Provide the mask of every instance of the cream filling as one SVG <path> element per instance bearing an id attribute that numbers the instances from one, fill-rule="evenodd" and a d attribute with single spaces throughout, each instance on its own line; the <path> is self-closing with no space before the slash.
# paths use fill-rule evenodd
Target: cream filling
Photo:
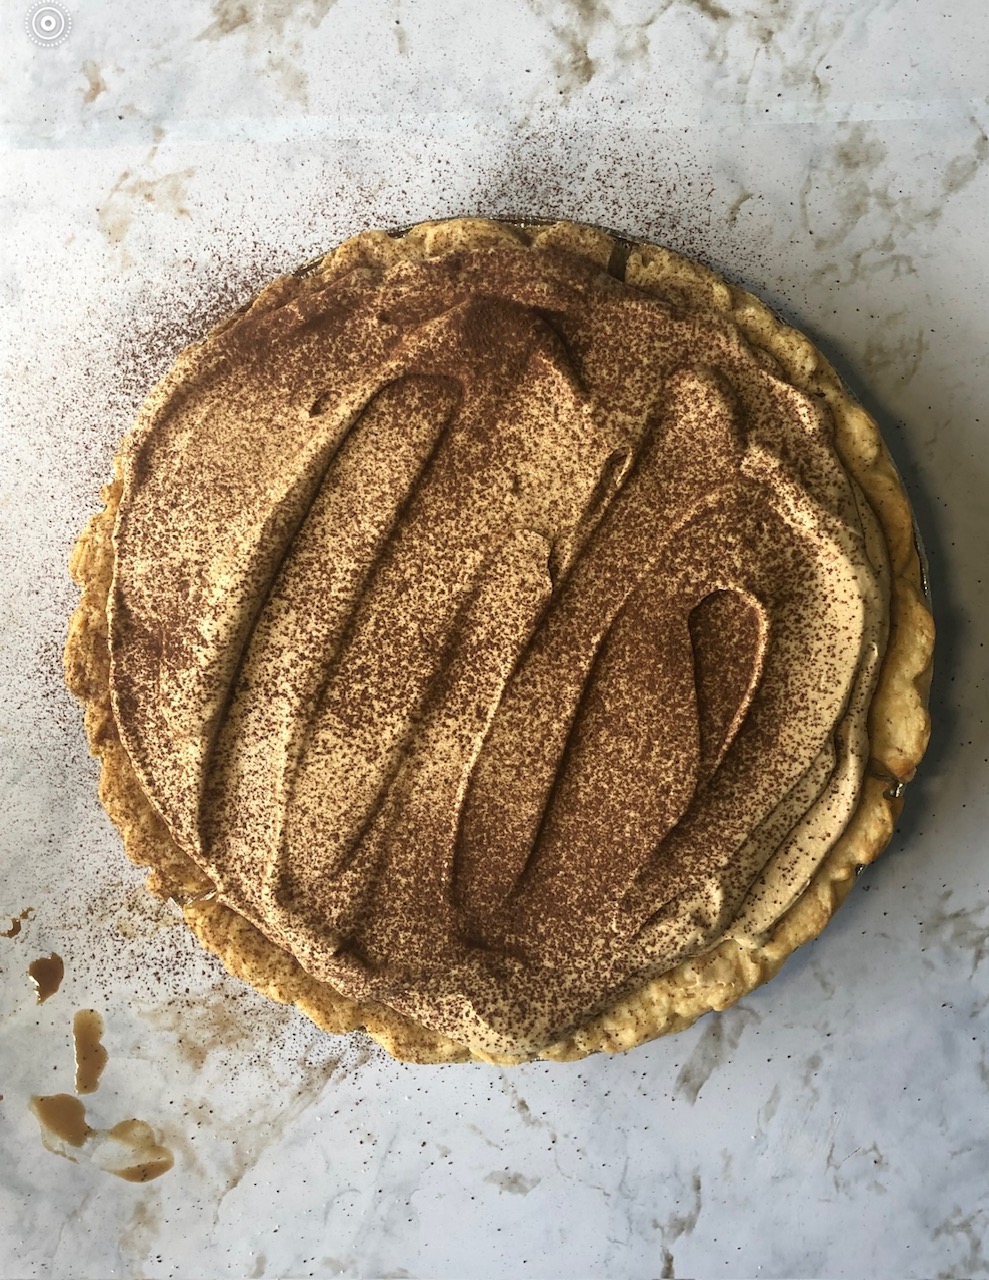
<path id="1" fill-rule="evenodd" d="M 795 901 L 855 810 L 868 750 L 866 717 L 887 635 L 885 548 L 873 516 L 838 461 L 823 407 L 781 380 L 722 317 L 687 314 L 613 280 L 579 256 L 500 245 L 285 288 L 185 355 L 148 403 L 126 448 L 110 615 L 113 702 L 121 736 L 146 791 L 179 842 L 216 882 L 221 897 L 323 980 L 356 999 L 377 999 L 485 1053 L 537 1052 L 622 991 L 729 936 L 755 940 Z"/>

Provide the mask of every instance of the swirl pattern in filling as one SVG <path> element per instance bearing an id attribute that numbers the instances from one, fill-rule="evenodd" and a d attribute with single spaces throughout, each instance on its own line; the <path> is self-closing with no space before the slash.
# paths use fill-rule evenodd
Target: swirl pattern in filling
<path id="1" fill-rule="evenodd" d="M 734 934 L 758 936 L 795 900 L 854 812 L 868 755 L 866 716 L 887 635 L 885 548 L 872 513 L 835 453 L 827 408 L 789 383 L 723 314 L 687 310 L 614 278 L 592 256 L 504 241 L 276 283 L 245 312 L 187 353 L 151 399 L 125 448 L 109 612 L 112 698 L 121 738 L 149 799 L 225 901 L 312 973 L 354 999 L 379 1001 L 481 1052 L 536 1053 L 619 993 Z"/>

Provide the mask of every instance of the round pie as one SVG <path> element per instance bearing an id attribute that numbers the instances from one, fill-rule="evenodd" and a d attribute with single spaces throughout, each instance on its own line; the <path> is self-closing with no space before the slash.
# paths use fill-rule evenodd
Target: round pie
<path id="1" fill-rule="evenodd" d="M 154 892 L 176 899 L 197 936 L 233 973 L 336 1033 L 363 1027 L 395 1057 L 417 1061 L 567 1059 L 629 1048 L 728 1005 L 774 974 L 794 948 L 816 935 L 891 833 L 901 796 L 926 747 L 933 629 L 909 504 L 874 423 L 811 344 L 750 295 L 675 253 L 576 224 L 452 220 L 357 236 L 295 274 L 277 280 L 185 352 L 144 405 L 115 460 L 115 477 L 73 553 L 72 572 L 84 591 L 66 645 L 67 682 L 84 703 L 90 744 L 102 760 L 101 799 Z"/>

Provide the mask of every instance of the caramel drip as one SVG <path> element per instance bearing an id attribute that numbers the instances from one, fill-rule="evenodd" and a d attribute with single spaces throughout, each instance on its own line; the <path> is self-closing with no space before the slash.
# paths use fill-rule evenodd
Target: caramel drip
<path id="1" fill-rule="evenodd" d="M 9 917 L 11 921 L 9 929 L 4 930 L 0 930 L 0 937 L 11 939 L 17 936 L 21 933 L 23 922 L 32 918 L 34 913 L 34 908 L 29 907 L 24 910 L 18 915 L 13 917 Z"/>
<path id="2" fill-rule="evenodd" d="M 788 867 L 780 905 L 811 875 L 814 822 L 840 828 L 854 806 L 864 761 L 864 715 L 885 637 L 882 558 L 831 443 L 831 426 L 819 404 L 779 379 L 724 318 L 690 316 L 616 281 L 579 255 L 503 244 L 286 286 L 184 357 L 147 406 L 126 450 L 110 620 L 113 696 L 122 738 L 147 791 L 179 841 L 213 878 L 222 897 L 321 978 L 355 998 L 381 1000 L 456 1038 L 489 1051 L 537 1051 L 630 982 L 663 970 L 722 936 L 773 860 Z"/>
<path id="3" fill-rule="evenodd" d="M 140 1182 L 150 1181 L 165 1174 L 175 1164 L 172 1152 L 158 1141 L 153 1129 L 144 1121 L 133 1119 L 122 1121 L 108 1129 L 96 1129 L 88 1123 L 84 1104 L 77 1098 L 68 1094 L 33 1096 L 29 1105 L 38 1120 L 44 1145 L 54 1153 L 76 1163 L 81 1155 L 105 1171 L 127 1181 Z"/>
<path id="4" fill-rule="evenodd" d="M 55 1141 L 65 1143 L 75 1148 L 81 1148 L 94 1131 L 87 1122 L 84 1104 L 70 1094 L 58 1094 L 32 1097 L 30 1105 L 45 1134 Z"/>
<path id="5" fill-rule="evenodd" d="M 31 962 L 28 967 L 28 973 L 36 988 L 38 1004 L 43 1003 L 58 991 L 64 976 L 64 962 L 59 955 L 53 953 L 46 957 L 40 957 Z"/>
<path id="6" fill-rule="evenodd" d="M 98 1088 L 100 1077 L 108 1061 L 108 1054 L 101 1042 L 104 1029 L 103 1019 L 97 1011 L 90 1009 L 81 1009 L 76 1012 L 73 1021 L 73 1033 L 75 1064 L 75 1089 L 78 1094 L 94 1093 Z"/>
<path id="7" fill-rule="evenodd" d="M 120 1144 L 127 1153 L 129 1162 L 107 1170 L 125 1181 L 142 1183 L 156 1179 L 171 1169 L 174 1163 L 174 1157 L 171 1151 L 159 1143 L 151 1126 L 137 1118 L 119 1122 L 107 1131 L 108 1138 Z"/>

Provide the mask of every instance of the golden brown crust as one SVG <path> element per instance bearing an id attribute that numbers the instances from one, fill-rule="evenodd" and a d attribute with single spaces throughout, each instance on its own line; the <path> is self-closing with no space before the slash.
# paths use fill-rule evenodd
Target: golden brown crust
<path id="1" fill-rule="evenodd" d="M 781 323 L 761 302 L 697 264 L 656 246 L 636 245 L 628 253 L 624 276 L 629 283 L 687 306 L 730 314 L 749 343 L 772 358 L 790 383 L 825 400 L 834 419 L 838 452 L 875 514 L 886 540 L 891 568 L 890 637 L 869 717 L 870 767 L 854 817 L 799 898 L 756 947 L 728 938 L 618 1001 L 539 1055 L 552 1060 L 572 1060 L 597 1051 L 621 1052 L 662 1034 L 683 1030 L 706 1011 L 725 1008 L 773 976 L 796 947 L 816 936 L 848 893 L 858 869 L 874 859 L 888 842 L 901 802 L 900 785 L 911 778 L 926 746 L 930 725 L 926 706 L 935 629 L 925 598 L 912 516 L 906 495 L 872 418 L 848 397 L 833 370 L 805 337 Z M 229 971 L 278 1001 L 295 1004 L 320 1027 L 337 1034 L 362 1027 L 397 1059 L 418 1062 L 459 1062 L 474 1057 L 467 1049 L 383 1005 L 355 1002 L 306 974 L 296 960 L 213 896 L 211 882 L 178 846 L 145 795 L 121 743 L 110 704 L 106 606 L 113 568 L 113 528 L 122 485 L 119 477 L 103 491 L 105 510 L 91 518 L 73 553 L 70 570 L 84 592 L 70 623 L 64 658 L 67 684 L 84 704 L 90 748 L 101 760 L 100 796 L 133 862 L 149 868 L 148 889 L 181 902 L 187 922 L 203 945 L 218 956 Z M 427 257 L 456 245 L 512 241 L 569 246 L 605 266 L 615 257 L 616 241 L 601 230 L 563 222 L 523 229 L 477 219 L 420 224 L 400 237 L 374 231 L 352 238 L 298 275 L 274 281 L 251 302 L 252 310 L 278 305 L 286 295 L 365 264 L 389 264 L 403 257 Z M 522 1058 L 501 1056 L 490 1059 L 508 1063 Z"/>

